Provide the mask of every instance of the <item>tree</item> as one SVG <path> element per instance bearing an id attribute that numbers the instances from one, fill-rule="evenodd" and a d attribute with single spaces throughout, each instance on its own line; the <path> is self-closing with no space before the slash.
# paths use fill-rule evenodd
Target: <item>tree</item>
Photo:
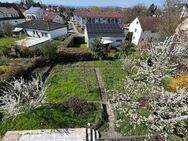
<path id="1" fill-rule="evenodd" d="M 136 17 L 141 16 L 147 16 L 147 7 L 145 5 L 139 4 L 135 6 L 134 7 L 125 9 L 123 12 L 123 22 L 126 23 L 131 23 Z"/>
<path id="2" fill-rule="evenodd" d="M 106 47 L 101 43 L 101 39 L 99 38 L 95 38 L 97 39 L 94 39 L 93 43 L 92 41 L 91 49 L 97 58 L 98 57 L 99 59 L 103 59 L 107 58 L 107 47 Z"/>
<path id="3" fill-rule="evenodd" d="M 113 108 L 120 117 L 116 122 L 116 126 L 120 127 L 125 125 L 125 123 L 130 122 L 129 124 L 135 128 L 140 125 L 144 125 L 148 127 L 150 134 L 160 134 L 167 139 L 172 140 L 174 135 L 180 138 L 184 141 L 188 141 L 188 130 L 187 126 L 188 114 L 188 92 L 184 89 L 186 88 L 178 89 L 174 92 L 170 92 L 165 89 L 162 84 L 163 79 L 168 76 L 175 75 L 177 71 L 177 67 L 181 62 L 176 60 L 177 56 L 183 57 L 187 51 L 187 46 L 188 40 L 184 40 L 182 36 L 174 35 L 167 40 L 163 43 L 158 45 L 152 45 L 152 47 L 147 50 L 147 55 L 140 60 L 140 59 L 133 63 L 129 63 L 134 60 L 129 61 L 125 60 L 125 66 L 129 66 L 129 75 L 125 77 L 124 87 L 124 91 L 120 93 L 116 90 L 108 91 L 111 105 L 113 106 Z M 148 63 L 148 61 L 153 63 Z"/>
<path id="4" fill-rule="evenodd" d="M 121 43 L 120 48 L 120 54 L 123 58 L 123 56 L 128 56 L 130 52 L 130 51 L 135 45 L 132 43 L 128 41 L 125 41 Z"/>
<path id="5" fill-rule="evenodd" d="M 55 46 L 51 43 L 49 44 L 48 44 L 41 48 L 42 55 L 46 58 L 45 59 L 49 60 L 50 62 L 54 62 L 57 57 L 57 47 Z"/>
<path id="6" fill-rule="evenodd" d="M 177 0 L 166 0 L 164 6 L 163 19 L 164 19 L 160 24 L 159 29 L 161 36 L 162 39 L 166 39 L 164 38 L 172 36 L 175 32 L 175 30 L 177 27 L 182 21 L 180 18 L 180 15 L 178 7 L 175 6 L 179 4 L 179 1 Z"/>
<path id="7" fill-rule="evenodd" d="M 152 16 L 155 15 L 156 9 L 157 11 L 157 7 L 154 3 L 150 5 L 150 8 L 149 6 L 147 13 L 148 11 L 148 16 Z"/>
<path id="8" fill-rule="evenodd" d="M 12 25 L 8 22 L 4 25 L 3 26 L 3 31 L 4 35 L 11 36 L 12 34 Z"/>
<path id="9" fill-rule="evenodd" d="M 41 77 L 39 76 L 35 76 L 37 77 L 31 77 L 31 80 L 26 80 L 22 78 L 11 81 L 12 82 L 3 81 L 5 85 L 2 89 L 0 89 L 1 94 L 0 97 L 0 111 L 5 112 L 7 115 L 12 116 L 16 116 L 22 113 L 26 110 L 30 111 L 40 106 L 42 106 L 41 105 L 45 98 L 45 92 L 47 87 L 45 86 L 45 82 L 43 82 Z"/>

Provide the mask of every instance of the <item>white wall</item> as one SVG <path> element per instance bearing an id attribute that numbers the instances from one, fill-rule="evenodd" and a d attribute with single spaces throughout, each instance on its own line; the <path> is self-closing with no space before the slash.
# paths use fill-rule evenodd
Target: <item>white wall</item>
<path id="1" fill-rule="evenodd" d="M 23 13 L 27 20 L 38 19 L 42 19 L 44 17 L 45 13 L 46 12 L 42 9 L 39 10 L 35 13 Z M 34 17 L 34 18 L 33 19 L 33 17 Z"/>
<path id="2" fill-rule="evenodd" d="M 51 36 L 51 38 L 58 38 L 59 37 L 67 34 L 67 27 L 65 27 L 63 28 L 51 31 L 49 33 Z"/>
<path id="3" fill-rule="evenodd" d="M 52 21 L 57 23 L 64 24 L 65 22 L 61 16 L 57 15 Z"/>
<path id="4" fill-rule="evenodd" d="M 67 27 L 63 27 L 65 28 L 58 29 L 51 31 L 36 30 L 32 29 L 25 29 L 28 35 L 32 37 L 46 37 L 54 39 L 54 38 L 58 38 L 59 37 L 67 34 Z M 36 34 L 37 31 L 38 34 Z"/>
<path id="5" fill-rule="evenodd" d="M 102 39 L 107 40 L 109 40 L 113 42 L 112 45 L 112 47 L 115 47 L 121 44 L 125 39 L 125 37 L 102 37 Z M 91 47 L 91 45 L 95 38 L 89 38 L 86 43 L 87 43 L 87 47 Z M 117 41 L 120 40 L 122 41 Z"/>
<path id="6" fill-rule="evenodd" d="M 10 20 L 0 20 L 0 31 L 3 27 L 3 26 L 7 24 L 8 23 L 9 23 L 13 26 L 17 25 L 18 24 L 22 23 L 26 21 L 25 19 L 14 19 Z"/>
<path id="7" fill-rule="evenodd" d="M 133 44 L 138 45 L 139 42 L 142 34 L 142 29 L 139 21 L 137 17 L 130 25 L 129 28 L 129 32 L 132 32 L 133 34 L 132 39 L 132 43 L 135 43 Z"/>

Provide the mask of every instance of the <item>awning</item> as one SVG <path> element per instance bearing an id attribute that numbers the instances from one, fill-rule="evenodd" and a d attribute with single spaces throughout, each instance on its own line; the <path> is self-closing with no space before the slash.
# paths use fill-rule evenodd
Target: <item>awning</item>
<path id="1" fill-rule="evenodd" d="M 108 44 L 112 44 L 113 42 L 114 41 L 103 39 L 101 39 L 101 43 L 105 45 Z"/>
<path id="2" fill-rule="evenodd" d="M 14 28 L 15 29 L 11 32 L 19 32 L 23 30 L 23 28 L 19 28 L 18 27 Z"/>

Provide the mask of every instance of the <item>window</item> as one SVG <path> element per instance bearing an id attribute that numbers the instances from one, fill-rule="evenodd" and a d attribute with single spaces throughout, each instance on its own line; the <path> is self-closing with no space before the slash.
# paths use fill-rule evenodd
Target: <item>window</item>
<path id="1" fill-rule="evenodd" d="M 135 29 L 135 32 L 137 32 L 137 29 Z"/>
<path id="2" fill-rule="evenodd" d="M 116 42 L 122 42 L 122 40 L 116 40 Z"/>
<path id="3" fill-rule="evenodd" d="M 137 20 L 136 24 L 140 23 L 138 22 Z"/>
<path id="4" fill-rule="evenodd" d="M 33 34 L 35 34 L 35 31 L 33 31 Z"/>

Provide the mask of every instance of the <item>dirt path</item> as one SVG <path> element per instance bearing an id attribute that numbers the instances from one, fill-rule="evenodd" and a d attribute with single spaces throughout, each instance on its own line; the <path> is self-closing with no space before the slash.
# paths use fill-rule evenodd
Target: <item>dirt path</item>
<path id="1" fill-rule="evenodd" d="M 103 106 L 104 114 L 106 115 L 108 124 L 109 124 L 109 128 L 107 132 L 101 133 L 102 137 L 121 137 L 121 134 L 117 133 L 115 130 L 115 125 L 114 127 L 115 120 L 115 116 L 113 112 L 113 110 L 108 100 L 107 96 L 105 92 L 104 81 L 103 83 L 102 77 L 100 73 L 100 69 L 99 68 L 95 68 L 95 71 L 97 80 L 99 87 L 100 92 L 101 100 L 103 104 Z"/>

